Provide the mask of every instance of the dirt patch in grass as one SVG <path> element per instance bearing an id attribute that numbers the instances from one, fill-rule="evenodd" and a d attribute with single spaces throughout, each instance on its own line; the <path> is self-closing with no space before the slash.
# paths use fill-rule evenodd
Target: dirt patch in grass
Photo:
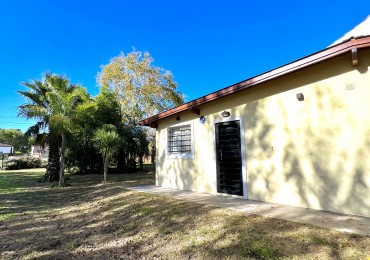
<path id="1" fill-rule="evenodd" d="M 0 259 L 157 259 L 238 259 L 242 258 L 253 259 L 283 258 L 292 259 L 367 259 L 370 255 L 370 238 L 338 232 L 281 220 L 267 218 L 174 199 L 163 196 L 135 192 L 124 189 L 129 185 L 148 183 L 153 184 L 155 176 L 151 173 L 131 174 L 116 174 L 109 176 L 111 182 L 106 185 L 100 185 L 101 175 L 76 175 L 68 176 L 70 186 L 62 189 L 50 187 L 50 183 L 36 182 L 44 174 L 40 171 L 31 172 L 12 172 L 0 173 L 0 179 L 7 178 L 6 186 L 0 183 Z"/>

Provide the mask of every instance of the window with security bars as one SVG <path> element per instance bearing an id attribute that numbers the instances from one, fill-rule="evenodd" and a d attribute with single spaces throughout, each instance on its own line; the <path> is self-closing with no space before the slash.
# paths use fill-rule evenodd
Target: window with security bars
<path id="1" fill-rule="evenodd" d="M 192 152 L 191 131 L 191 126 L 189 125 L 184 125 L 182 126 L 181 126 L 169 128 L 168 135 L 168 155 L 182 155 L 191 154 Z"/>

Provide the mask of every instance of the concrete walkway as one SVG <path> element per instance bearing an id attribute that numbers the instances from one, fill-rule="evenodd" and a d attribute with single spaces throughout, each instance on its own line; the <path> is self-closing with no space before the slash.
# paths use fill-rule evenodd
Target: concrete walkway
<path id="1" fill-rule="evenodd" d="M 142 185 L 128 188 L 128 189 L 140 192 L 165 195 L 178 199 L 215 206 L 262 216 L 302 223 L 325 228 L 333 229 L 339 231 L 363 235 L 370 236 L 370 218 L 352 215 L 338 214 L 325 211 L 283 205 L 257 201 L 248 200 L 227 196 L 202 193 L 189 191 L 177 190 L 154 186 L 155 185 Z"/>

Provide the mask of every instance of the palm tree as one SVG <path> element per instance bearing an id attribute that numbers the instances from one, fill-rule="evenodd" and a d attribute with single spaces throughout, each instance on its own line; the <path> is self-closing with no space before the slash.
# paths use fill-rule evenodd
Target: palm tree
<path id="1" fill-rule="evenodd" d="M 30 119 L 34 119 L 37 121 L 35 125 L 31 126 L 25 133 L 27 136 L 36 135 L 40 138 L 36 140 L 44 144 L 46 142 L 49 146 L 49 151 L 48 162 L 46 168 L 45 179 L 52 181 L 58 180 L 58 176 L 60 167 L 59 161 L 58 138 L 49 127 L 50 113 L 49 101 L 47 98 L 46 94 L 49 90 L 48 85 L 52 74 L 46 72 L 44 80 L 34 80 L 30 83 L 26 81 L 21 84 L 29 89 L 26 91 L 17 91 L 20 95 L 26 98 L 28 102 L 18 107 L 18 115 Z M 49 129 L 48 133 L 44 132 Z"/>
<path id="2" fill-rule="evenodd" d="M 75 122 L 78 118 L 79 111 L 91 107 L 90 98 L 85 89 L 79 86 L 69 84 L 69 79 L 57 75 L 53 75 L 48 82 L 48 86 L 49 90 L 46 95 L 50 105 L 50 112 L 49 125 L 50 129 L 59 136 L 61 140 L 60 147 L 60 154 L 59 187 L 65 186 L 64 176 L 65 170 L 65 161 L 68 137 L 72 135 L 73 128 L 78 127 Z"/>
<path id="3" fill-rule="evenodd" d="M 97 129 L 94 135 L 93 139 L 94 145 L 98 151 L 102 154 L 104 167 L 104 181 L 102 182 L 106 183 L 107 181 L 109 158 L 116 152 L 119 144 L 119 136 L 116 131 L 115 126 L 108 124 L 101 126 L 101 128 Z"/>
<path id="4" fill-rule="evenodd" d="M 35 124 L 31 130 L 35 132 L 41 129 L 48 129 L 51 140 L 49 140 L 50 150 L 52 154 L 58 152 L 58 161 L 59 169 L 53 168 L 53 176 L 56 170 L 59 170 L 59 186 L 64 186 L 65 157 L 67 145 L 67 139 L 75 125 L 74 121 L 82 104 L 90 100 L 86 90 L 79 86 L 70 84 L 67 78 L 56 74 L 46 73 L 43 81 L 34 80 L 34 83 L 22 83 L 31 90 L 27 92 L 18 91 L 20 94 L 28 98 L 30 102 L 19 107 L 19 115 L 28 118 L 33 118 L 39 121 Z M 59 148 L 53 150 L 54 145 L 59 145 Z M 49 163 L 51 161 L 49 152 Z"/>

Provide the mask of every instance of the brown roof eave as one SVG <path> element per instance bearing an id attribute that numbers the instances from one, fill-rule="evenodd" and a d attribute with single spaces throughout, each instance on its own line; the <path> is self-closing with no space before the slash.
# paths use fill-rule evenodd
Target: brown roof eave
<path id="1" fill-rule="evenodd" d="M 149 124 L 156 121 L 201 105 L 220 98 L 257 85 L 267 81 L 313 65 L 330 59 L 352 50 L 352 48 L 365 48 L 370 46 L 370 36 L 353 39 L 347 41 L 325 49 L 300 59 L 277 68 L 254 77 L 235 84 L 199 98 L 174 108 L 150 117 L 140 121 L 139 124 L 145 126 L 149 126 Z"/>

